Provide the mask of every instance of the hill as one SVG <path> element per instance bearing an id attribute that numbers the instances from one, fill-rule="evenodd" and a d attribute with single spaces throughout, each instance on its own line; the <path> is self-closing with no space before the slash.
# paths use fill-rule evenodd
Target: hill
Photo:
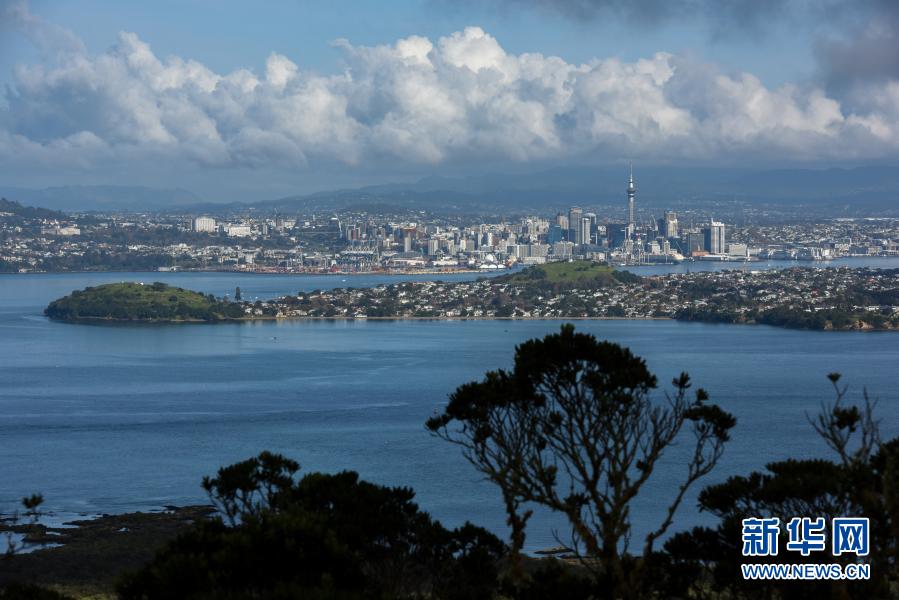
<path id="1" fill-rule="evenodd" d="M 495 278 L 496 283 L 503 283 L 551 288 L 558 290 L 575 288 L 584 289 L 602 288 L 616 285 L 620 283 L 631 283 L 637 281 L 641 278 L 627 271 L 618 271 L 605 264 L 589 261 L 573 261 L 569 262 L 556 262 L 533 266 L 512 274 L 500 276 Z"/>
<path id="2" fill-rule="evenodd" d="M 899 168 L 888 165 L 840 169 L 767 169 L 640 166 L 636 170 L 639 209 L 696 209 L 719 210 L 726 203 L 787 209 L 801 206 L 813 209 L 815 216 L 840 216 L 894 214 L 899 191 Z M 415 182 L 379 184 L 352 189 L 331 190 L 253 203 L 260 210 L 329 210 L 387 205 L 407 209 L 435 209 L 445 212 L 484 212 L 499 213 L 564 210 L 573 205 L 620 206 L 622 211 L 627 172 L 625 165 L 607 166 L 569 166 L 540 170 L 452 177 L 429 176 Z"/>
<path id="3" fill-rule="evenodd" d="M 68 218 L 64 213 L 44 208 L 37 207 L 25 206 L 18 202 L 8 200 L 5 198 L 0 198 L 0 213 L 8 213 L 20 217 L 28 219 L 55 219 L 60 220 Z"/>
<path id="4" fill-rule="evenodd" d="M 217 300 L 212 296 L 159 283 L 148 284 L 125 282 L 87 288 L 51 302 L 43 313 L 51 319 L 75 322 L 84 321 L 163 322 L 188 322 L 193 321 L 212 322 L 245 318 L 243 304 Z"/>

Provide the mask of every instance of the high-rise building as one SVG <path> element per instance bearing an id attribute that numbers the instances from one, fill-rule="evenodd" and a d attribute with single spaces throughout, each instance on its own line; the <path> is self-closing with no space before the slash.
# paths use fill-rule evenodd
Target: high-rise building
<path id="1" fill-rule="evenodd" d="M 583 212 L 579 207 L 572 207 L 569 211 L 568 219 L 569 227 L 569 233 L 568 240 L 576 244 L 580 244 L 584 242 L 578 239 L 578 233 Z"/>
<path id="2" fill-rule="evenodd" d="M 590 244 L 595 243 L 597 239 L 596 235 L 597 227 L 597 215 L 592 212 L 584 213 L 584 218 L 587 218 L 590 222 L 589 230 L 585 237 L 584 243 Z"/>
<path id="3" fill-rule="evenodd" d="M 695 252 L 703 251 L 705 248 L 704 236 L 698 232 L 693 231 L 686 233 L 685 238 L 686 249 L 687 253 L 692 254 Z"/>
<path id="4" fill-rule="evenodd" d="M 676 213 L 671 211 L 666 211 L 663 218 L 659 222 L 659 229 L 662 236 L 666 238 L 673 238 L 678 237 L 678 223 Z"/>
<path id="5" fill-rule="evenodd" d="M 632 164 L 631 163 L 630 174 L 627 190 L 628 212 L 628 218 L 627 225 L 635 225 L 635 211 L 636 189 L 634 181 Z"/>
<path id="6" fill-rule="evenodd" d="M 559 224 L 555 224 L 550 226 L 546 236 L 547 243 L 552 244 L 562 241 L 566 238 L 563 234 L 563 229 Z M 565 218 L 566 224 L 566 230 L 567 228 L 567 216 L 563 218 Z"/>
<path id="7" fill-rule="evenodd" d="M 623 246 L 626 239 L 628 239 L 630 232 L 630 227 L 626 224 L 616 223 L 618 224 L 608 224 L 606 227 L 606 231 L 609 242 L 609 248 L 619 248 Z"/>
<path id="8" fill-rule="evenodd" d="M 703 229 L 705 249 L 711 254 L 724 254 L 726 246 L 725 231 L 725 227 L 724 223 L 718 222 L 712 220 L 709 227 Z"/>
<path id="9" fill-rule="evenodd" d="M 585 216 L 580 219 L 580 225 L 577 237 L 578 239 L 577 244 L 591 244 L 591 219 Z"/>
<path id="10" fill-rule="evenodd" d="M 216 231 L 216 223 L 215 219 L 211 217 L 202 216 L 194 219 L 193 222 L 193 231 L 200 232 L 212 233 Z"/>

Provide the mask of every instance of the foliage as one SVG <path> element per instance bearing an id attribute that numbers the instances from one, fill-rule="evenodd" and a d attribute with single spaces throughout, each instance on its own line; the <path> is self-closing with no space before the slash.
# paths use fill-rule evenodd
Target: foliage
<path id="1" fill-rule="evenodd" d="M 483 380 L 462 385 L 452 394 L 443 414 L 431 418 L 426 426 L 438 436 L 460 446 L 466 459 L 501 489 L 515 552 L 523 547 L 526 525 L 532 513 L 531 505 L 541 505 L 566 516 L 571 526 L 571 540 L 563 542 L 599 580 L 605 582 L 607 591 L 623 597 L 640 594 L 642 561 L 629 560 L 630 506 L 654 470 L 663 452 L 677 440 L 685 424 L 689 422 L 695 441 L 682 483 L 672 494 L 664 521 L 644 539 L 643 559 L 652 556 L 655 541 L 666 532 L 688 488 L 716 466 L 735 421 L 732 416 L 707 401 L 707 394 L 701 389 L 689 398 L 690 378 L 684 373 L 674 381 L 674 393 L 662 404 L 649 397 L 657 382 L 642 360 L 616 344 L 597 341 L 592 335 L 576 334 L 572 325 L 564 325 L 559 333 L 517 346 L 513 371 L 489 371 Z"/>
<path id="2" fill-rule="evenodd" d="M 99 250 L 89 249 L 82 253 L 75 254 L 56 251 L 40 260 L 37 269 L 51 272 L 70 271 L 154 271 L 161 267 L 171 267 L 174 263 L 171 255 L 158 253 L 137 254 L 126 249 L 112 250 Z M 184 265 L 183 260 L 178 263 Z"/>
<path id="3" fill-rule="evenodd" d="M 21 503 L 24 510 L 23 515 L 15 512 L 9 520 L 9 525 L 14 527 L 19 526 L 24 517 L 25 525 L 25 529 L 29 530 L 36 527 L 41 516 L 40 507 L 44 501 L 42 494 L 32 494 L 21 499 Z M 8 531 L 6 548 L 4 558 L 9 559 L 17 552 L 23 549 L 25 545 L 24 542 L 17 543 L 14 538 L 11 531 Z"/>
<path id="4" fill-rule="evenodd" d="M 219 301 L 210 296 L 157 282 L 146 285 L 139 283 L 120 283 L 89 287 L 82 291 L 76 291 L 66 297 L 53 301 L 45 310 L 45 314 L 52 319 L 77 321 L 95 319 L 130 321 L 176 321 L 191 320 L 212 321 L 243 318 L 244 312 L 242 304 Z"/>
<path id="5" fill-rule="evenodd" d="M 32 584 L 23 584 L 15 583 L 0 589 L 0 600 L 70 600 L 70 597 L 59 593 L 55 591 Z"/>
<path id="6" fill-rule="evenodd" d="M 0 198 L 0 213 L 10 213 L 14 215 L 28 219 L 40 219 L 63 220 L 68 218 L 68 214 L 44 208 L 25 206 L 18 202 L 8 200 L 5 198 Z"/>
<path id="7" fill-rule="evenodd" d="M 641 278 L 629 272 L 623 271 L 616 271 L 607 265 L 590 261 L 574 261 L 570 262 L 553 262 L 529 267 L 516 273 L 497 277 L 493 280 L 497 283 L 518 284 L 557 291 L 576 288 L 583 289 L 591 289 L 609 287 L 622 283 L 633 283 L 640 282 Z"/>
<path id="8" fill-rule="evenodd" d="M 25 265 L 18 262 L 9 261 L 0 259 L 0 273 L 14 273 L 18 272 L 20 268 Z"/>
<path id="9" fill-rule="evenodd" d="M 119 589 L 121 598 L 224 598 L 251 597 L 282 598 L 490 598 L 498 585 L 498 565 L 505 547 L 489 532 L 469 524 L 450 532 L 416 507 L 411 489 L 385 487 L 362 481 L 355 472 L 342 472 L 334 475 L 313 473 L 296 480 L 299 464 L 278 454 L 264 453 L 255 458 L 221 469 L 216 477 L 204 479 L 204 487 L 225 517 L 199 522 L 158 553 L 150 565 L 123 580 Z"/>

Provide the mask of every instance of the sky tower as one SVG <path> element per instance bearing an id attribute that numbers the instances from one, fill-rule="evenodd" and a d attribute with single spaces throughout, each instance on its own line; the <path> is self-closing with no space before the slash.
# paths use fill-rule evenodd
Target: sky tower
<path id="1" fill-rule="evenodd" d="M 635 225 L 635 205 L 636 189 L 634 181 L 632 162 L 630 165 L 630 175 L 627 189 L 628 211 L 628 221 L 627 223 L 632 229 Z"/>

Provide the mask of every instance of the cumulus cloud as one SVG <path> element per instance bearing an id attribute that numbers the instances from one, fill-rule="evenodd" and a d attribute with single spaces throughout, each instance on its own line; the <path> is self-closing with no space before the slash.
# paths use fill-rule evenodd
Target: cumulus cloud
<path id="1" fill-rule="evenodd" d="M 899 1 L 890 0 L 485 0 L 495 5 L 508 9 L 534 9 L 581 23 L 628 22 L 637 27 L 670 24 L 700 24 L 720 41 L 748 35 L 756 37 L 784 25 L 792 32 L 803 30 L 812 34 L 820 79 L 829 92 L 854 100 L 852 96 L 868 91 L 856 89 L 871 81 L 899 80 Z"/>
<path id="2" fill-rule="evenodd" d="M 476 26 L 433 41 L 417 35 L 382 46 L 357 46 L 343 39 L 334 43 L 344 53 L 346 68 L 339 74 L 323 75 L 305 71 L 287 56 L 271 54 L 261 75 L 245 69 L 220 74 L 195 61 L 174 57 L 162 60 L 134 33 L 121 33 L 116 44 L 104 54 L 90 55 L 80 48 L 45 64 L 17 66 L 0 118 L 0 158 L 9 166 L 17 163 L 109 166 L 117 161 L 187 161 L 213 167 L 276 165 L 303 167 L 318 161 L 340 161 L 349 165 L 461 163 L 488 160 L 533 161 L 591 156 L 681 160 L 757 157 L 807 160 L 894 157 L 899 153 L 899 84 L 887 81 L 851 112 L 820 89 L 788 85 L 770 89 L 750 73 L 726 75 L 712 65 L 661 52 L 635 62 L 598 58 L 580 65 L 540 54 L 509 54 L 494 37 Z"/>

